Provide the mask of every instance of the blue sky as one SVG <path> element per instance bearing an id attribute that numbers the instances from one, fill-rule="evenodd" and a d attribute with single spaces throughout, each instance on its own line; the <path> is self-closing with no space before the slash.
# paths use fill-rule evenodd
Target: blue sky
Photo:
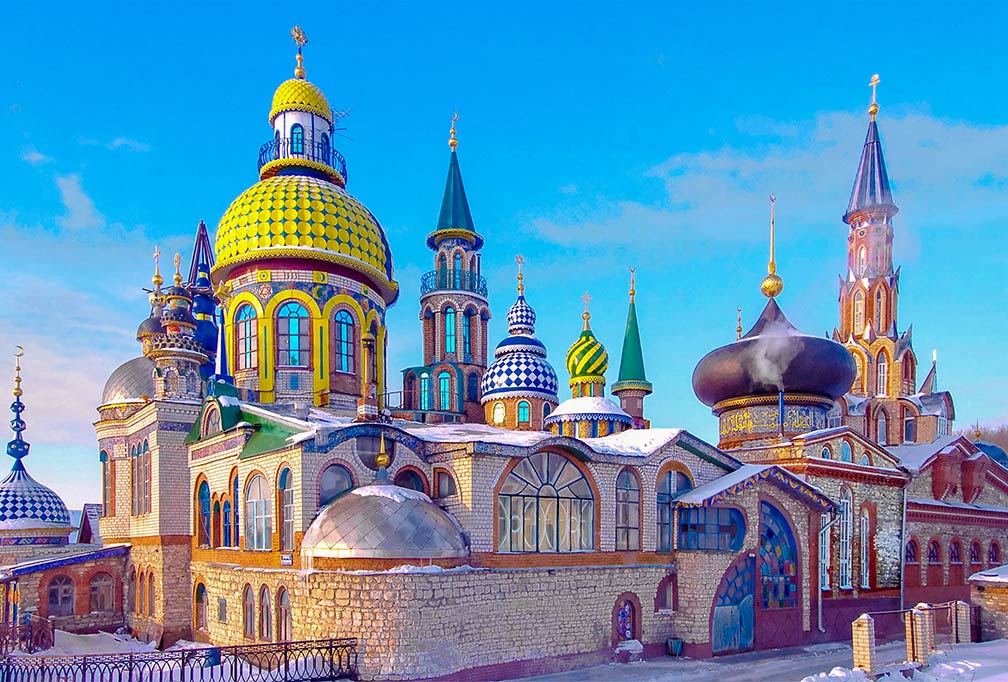
<path id="1" fill-rule="evenodd" d="M 503 317 L 514 298 L 514 255 L 525 255 L 528 300 L 539 310 L 539 331 L 563 380 L 563 355 L 579 331 L 582 292 L 592 293 L 594 330 L 613 356 L 608 379 L 615 380 L 626 311 L 627 267 L 637 267 L 638 309 L 649 378 L 656 386 L 646 410 L 655 425 L 683 427 L 715 441 L 716 421 L 693 394 L 689 377 L 703 353 L 734 338 L 735 306 L 743 306 L 746 328 L 765 304 L 758 287 L 766 266 L 768 192 L 777 194 L 778 263 L 786 285 L 779 302 L 795 324 L 809 333 L 825 333 L 837 323 L 837 276 L 846 266 L 844 213 L 865 133 L 870 74 L 881 73 L 879 123 L 897 204 L 895 260 L 903 266 L 899 326 L 913 323 L 915 347 L 924 361 L 938 348 L 940 385 L 954 391 L 959 425 L 1008 422 L 1003 386 L 1006 377 L 1003 226 L 1008 218 L 1008 134 L 1003 103 L 1005 8 L 979 5 L 948 15 L 947 5 L 863 3 L 639 5 L 621 10 L 610 4 L 327 4 L 285 14 L 274 4 L 18 5 L 9 8 L 0 108 L 4 182 L 0 183 L 0 265 L 8 290 L 0 315 L 0 349 L 24 344 L 27 436 L 34 446 L 27 467 L 74 506 L 99 497 L 93 411 L 108 372 L 140 351 L 132 335 L 147 310 L 141 288 L 149 283 L 153 246 L 187 256 L 200 218 L 212 228 L 233 198 L 256 180 L 255 153 L 270 134 L 266 119 L 273 90 L 295 67 L 289 28 L 299 22 L 309 36 L 304 66 L 335 107 L 352 111 L 340 147 L 350 166 L 349 190 L 377 214 L 392 244 L 402 297 L 389 314 L 391 370 L 419 361 L 418 278 L 433 265 L 423 239 L 436 222 L 448 159 L 447 132 L 452 109 L 459 109 L 459 156 L 474 218 L 486 241 L 483 264 L 491 290 L 493 340 L 505 334 Z"/>

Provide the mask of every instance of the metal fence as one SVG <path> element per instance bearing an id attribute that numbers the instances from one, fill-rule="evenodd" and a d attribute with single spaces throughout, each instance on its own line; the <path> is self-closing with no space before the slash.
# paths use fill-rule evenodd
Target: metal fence
<path id="1" fill-rule="evenodd" d="M 330 639 L 323 640 L 146 652 L 126 654 L 83 656 L 5 656 L 0 662 L 0 682 L 328 682 L 358 679 L 356 639 Z"/>
<path id="2" fill-rule="evenodd" d="M 43 619 L 30 619 L 27 623 L 17 624 L 0 624 L 0 655 L 6 656 L 13 651 L 17 650 L 28 653 L 33 653 L 51 648 L 54 640 L 54 627 L 50 621 Z"/>

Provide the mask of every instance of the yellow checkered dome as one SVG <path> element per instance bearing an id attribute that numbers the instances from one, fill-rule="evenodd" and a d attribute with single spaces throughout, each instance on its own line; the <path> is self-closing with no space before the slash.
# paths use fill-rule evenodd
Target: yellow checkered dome
<path id="1" fill-rule="evenodd" d="M 386 237 L 377 220 L 365 206 L 343 189 L 333 183 L 307 175 L 278 175 L 259 181 L 234 200 L 219 222 L 215 246 L 216 263 L 212 272 L 215 283 L 223 280 L 235 266 L 266 259 L 304 259 L 338 264 L 361 273 L 389 304 L 398 296 L 398 284 L 393 279 L 392 256 Z"/>
<path id="2" fill-rule="evenodd" d="M 313 113 L 322 117 L 329 123 L 333 122 L 332 112 L 326 96 L 318 86 L 302 78 L 293 78 L 282 82 L 275 92 L 273 98 L 269 118 L 270 126 L 279 114 L 289 111 L 297 111 Z"/>

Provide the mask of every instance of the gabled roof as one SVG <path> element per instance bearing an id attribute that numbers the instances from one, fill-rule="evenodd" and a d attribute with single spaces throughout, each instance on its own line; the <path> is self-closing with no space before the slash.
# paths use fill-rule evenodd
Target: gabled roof
<path id="1" fill-rule="evenodd" d="M 84 544 L 96 544 L 100 545 L 102 543 L 99 525 L 99 519 L 102 509 L 102 505 L 98 503 L 86 503 L 83 507 L 76 542 Z"/>
<path id="2" fill-rule="evenodd" d="M 937 438 L 929 443 L 913 444 L 908 444 L 886 447 L 888 452 L 898 458 L 900 464 L 914 473 L 919 472 L 929 464 L 931 460 L 939 454 L 953 452 L 957 446 L 963 448 L 967 455 L 977 454 L 978 450 L 969 440 L 962 436 L 953 434 L 948 434 Z"/>
<path id="3" fill-rule="evenodd" d="M 807 483 L 779 466 L 772 465 L 745 464 L 738 469 L 685 493 L 675 500 L 676 507 L 687 507 L 710 506 L 726 500 L 758 482 L 765 481 L 772 483 L 785 492 L 800 499 L 807 505 L 822 511 L 829 511 L 835 508 L 835 504 L 819 489 Z"/>
<path id="4" fill-rule="evenodd" d="M 853 215 L 867 211 L 880 212 L 891 218 L 898 210 L 894 203 L 876 122 L 872 120 L 869 124 L 862 155 L 855 178 L 847 211 L 842 218 L 849 225 Z"/>
<path id="5" fill-rule="evenodd" d="M 129 550 L 129 545 L 114 545 L 109 547 L 89 549 L 81 552 L 54 555 L 41 558 L 34 558 L 23 562 L 0 567 L 0 581 L 6 580 L 48 569 L 77 564 L 98 559 L 121 556 L 127 554 Z"/>

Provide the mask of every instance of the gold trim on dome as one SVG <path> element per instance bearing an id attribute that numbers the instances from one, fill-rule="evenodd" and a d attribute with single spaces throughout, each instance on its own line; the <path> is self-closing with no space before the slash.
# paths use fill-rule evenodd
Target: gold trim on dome
<path id="1" fill-rule="evenodd" d="M 321 116 L 329 123 L 333 122 L 332 110 L 325 95 L 319 87 L 308 81 L 296 78 L 292 78 L 280 84 L 274 94 L 269 115 L 269 122 L 271 126 L 278 115 L 288 111 L 298 111 L 311 113 Z"/>
<path id="2" fill-rule="evenodd" d="M 439 245 L 444 239 L 457 238 L 462 239 L 466 241 L 471 245 L 475 246 L 476 241 L 480 236 L 476 233 L 467 229 L 453 228 L 448 229 L 437 230 L 427 235 L 427 240 L 434 240 L 435 246 Z"/>
<path id="3" fill-rule="evenodd" d="M 593 374 L 589 375 L 579 375 L 571 378 L 569 382 L 571 386 L 581 384 L 604 383 L 606 378 L 602 375 L 598 375 Z"/>
<path id="4" fill-rule="evenodd" d="M 276 176 L 280 169 L 291 167 L 304 168 L 321 172 L 326 174 L 328 179 L 335 184 L 341 187 L 345 187 L 346 182 L 343 176 L 330 165 L 311 160 L 292 157 L 283 157 L 285 158 L 276 159 L 265 164 L 260 170 L 260 179 L 263 180 Z"/>
<path id="5" fill-rule="evenodd" d="M 717 403 L 712 407 L 712 411 L 724 410 L 755 405 L 768 404 L 777 404 L 779 401 L 779 394 L 750 396 L 724 400 Z M 817 403 L 827 406 L 832 406 L 835 402 L 824 397 L 805 393 L 785 393 L 784 398 L 785 402 L 794 401 Z"/>

